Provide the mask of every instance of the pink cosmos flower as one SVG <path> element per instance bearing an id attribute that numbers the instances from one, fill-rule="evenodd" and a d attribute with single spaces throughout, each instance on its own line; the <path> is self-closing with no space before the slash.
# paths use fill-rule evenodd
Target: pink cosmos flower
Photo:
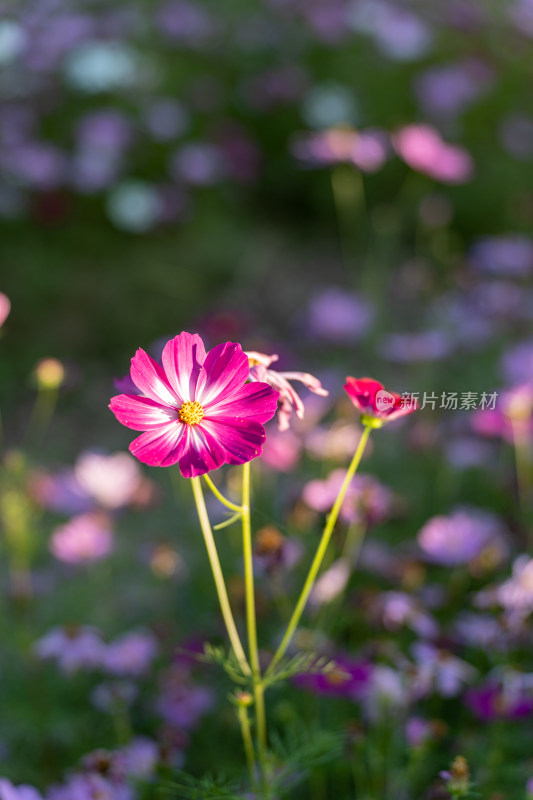
<path id="1" fill-rule="evenodd" d="M 105 558 L 112 552 L 114 544 L 112 531 L 109 519 L 106 515 L 97 513 L 87 513 L 75 516 L 65 524 L 55 529 L 51 537 L 50 546 L 51 551 L 55 557 L 64 562 L 72 564 L 90 564 Z"/>
<path id="2" fill-rule="evenodd" d="M 270 369 L 270 365 L 280 357 L 276 354 L 268 355 L 254 351 L 245 351 L 249 364 L 249 381 L 254 382 L 266 382 L 275 388 L 279 393 L 280 406 L 278 416 L 278 426 L 280 431 L 286 431 L 290 426 L 290 419 L 293 409 L 300 420 L 304 418 L 304 403 L 288 381 L 295 380 L 302 382 L 306 388 L 315 394 L 328 397 L 329 392 L 323 388 L 321 382 L 315 377 L 308 373 L 298 372 L 280 372 Z"/>
<path id="3" fill-rule="evenodd" d="M 207 353 L 199 335 L 183 332 L 165 344 L 161 365 L 140 348 L 132 359 L 130 377 L 142 395 L 124 394 L 112 398 L 110 408 L 120 422 L 131 429 L 145 432 L 131 443 L 129 451 L 142 462 L 152 466 L 169 466 L 178 463 L 182 475 L 187 478 L 202 475 L 225 464 L 243 464 L 260 455 L 265 438 L 263 423 L 271 419 L 277 408 L 278 393 L 264 382 L 249 383 L 249 363 L 239 344 L 228 342 L 216 346 Z"/>
<path id="4" fill-rule="evenodd" d="M 439 132 L 429 125 L 419 124 L 412 124 L 401 128 L 392 138 L 394 146 L 398 154 L 408 166 L 433 178 L 443 183 L 452 184 L 460 184 L 469 180 L 473 172 L 473 162 L 469 153 L 461 147 L 448 144 L 441 139 Z"/>
<path id="5" fill-rule="evenodd" d="M 403 397 L 385 390 L 383 384 L 371 378 L 365 378 L 357 379 L 353 377 L 347 377 L 347 382 L 344 387 L 352 402 L 359 411 L 365 424 L 369 424 L 373 427 L 380 427 L 385 423 L 414 412 L 418 407 L 417 401 L 409 396 Z"/>
<path id="6" fill-rule="evenodd" d="M 2 327 L 10 312 L 11 308 L 11 303 L 8 297 L 4 293 L 0 292 L 0 327 Z"/>

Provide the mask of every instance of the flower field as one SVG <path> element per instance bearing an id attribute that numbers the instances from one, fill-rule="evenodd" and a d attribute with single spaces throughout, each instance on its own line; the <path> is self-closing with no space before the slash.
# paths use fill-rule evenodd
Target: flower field
<path id="1" fill-rule="evenodd" d="M 533 6 L 530 0 L 456 0 L 438 5 L 427 0 L 118 0 L 25 0 L 2 4 L 0 15 L 0 217 L 3 263 L 0 279 L 0 800 L 444 800 L 454 798 L 533 800 L 533 224 Z"/>

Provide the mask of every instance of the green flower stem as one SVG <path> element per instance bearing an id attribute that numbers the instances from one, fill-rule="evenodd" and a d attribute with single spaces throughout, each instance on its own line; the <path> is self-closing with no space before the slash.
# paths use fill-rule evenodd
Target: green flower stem
<path id="1" fill-rule="evenodd" d="M 344 480 L 334 504 L 326 522 L 320 542 L 303 588 L 283 638 L 276 652 L 268 669 L 267 674 L 276 666 L 284 655 L 292 639 L 301 617 L 317 576 L 325 554 L 349 485 L 358 467 L 372 429 L 370 425 L 365 425 L 360 441 L 345 476 Z"/>
<path id="2" fill-rule="evenodd" d="M 215 485 L 208 475 L 209 474 L 204 474 L 204 478 L 208 486 L 212 492 L 217 498 L 221 503 L 231 510 L 240 513 L 242 510 L 241 506 L 237 505 L 225 498 Z"/>
<path id="3" fill-rule="evenodd" d="M 222 613 L 233 650 L 244 675 L 251 675 L 251 671 L 237 630 L 229 601 L 222 571 L 204 500 L 201 482 L 199 477 L 192 477 L 191 482 L 195 503 L 211 566 Z"/>
<path id="4" fill-rule="evenodd" d="M 242 497 L 242 524 L 245 579 L 246 613 L 249 653 L 249 657 L 252 670 L 258 758 L 260 763 L 263 779 L 265 778 L 266 751 L 267 747 L 266 720 L 264 698 L 264 689 L 261 676 L 257 638 L 253 564 L 250 507 L 250 462 L 243 464 Z"/>
<path id="5" fill-rule="evenodd" d="M 237 709 L 238 717 L 240 724 L 244 747 L 250 778 L 252 788 L 255 788 L 256 779 L 255 766 L 255 755 L 247 708 L 243 704 L 238 704 Z"/>

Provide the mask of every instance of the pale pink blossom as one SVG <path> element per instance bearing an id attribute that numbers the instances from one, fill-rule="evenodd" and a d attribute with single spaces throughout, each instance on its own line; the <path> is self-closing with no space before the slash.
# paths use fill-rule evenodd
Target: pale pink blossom
<path id="1" fill-rule="evenodd" d="M 473 171 L 473 162 L 469 153 L 462 147 L 446 143 L 441 137 L 437 130 L 426 124 L 412 124 L 399 129 L 392 137 L 393 144 L 398 154 L 408 166 L 433 178 L 443 183 L 454 184 L 464 183 L 472 177 Z"/>
<path id="2" fill-rule="evenodd" d="M 50 540 L 50 549 L 54 556 L 60 560 L 72 564 L 90 564 L 107 557 L 114 549 L 113 534 L 109 518 L 103 514 L 91 512 L 75 516 L 65 524 L 55 529 Z"/>
<path id="3" fill-rule="evenodd" d="M 10 312 L 11 308 L 11 303 L 8 297 L 4 293 L 0 292 L 0 327 L 2 327 L 8 316 Z"/>
<path id="4" fill-rule="evenodd" d="M 332 128 L 325 131 L 301 136 L 295 140 L 291 148 L 294 156 L 300 160 L 311 165 L 332 165 L 340 163 L 350 163 L 365 172 L 374 172 L 380 169 L 387 159 L 389 148 L 385 133 L 377 129 L 371 129 L 364 131 L 358 131 L 347 128 Z"/>

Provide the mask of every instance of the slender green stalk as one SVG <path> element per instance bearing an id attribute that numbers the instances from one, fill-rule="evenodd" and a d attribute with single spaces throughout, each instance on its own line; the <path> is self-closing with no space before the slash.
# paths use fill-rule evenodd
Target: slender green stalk
<path id="1" fill-rule="evenodd" d="M 325 525 L 320 542 L 301 593 L 285 633 L 268 669 L 267 674 L 274 668 L 284 655 L 293 637 L 312 589 L 324 557 L 348 487 L 358 467 L 372 429 L 366 424 L 360 441 L 347 471 L 342 485 Z"/>
<path id="2" fill-rule="evenodd" d="M 250 507 L 250 462 L 243 464 L 242 495 L 242 524 L 245 579 L 246 613 L 249 653 L 249 657 L 252 670 L 258 757 L 260 763 L 263 779 L 265 778 L 265 770 L 267 743 L 266 726 L 266 718 L 264 700 L 264 689 L 261 683 L 261 676 L 257 638 L 252 545 Z"/>
<path id="3" fill-rule="evenodd" d="M 237 708 L 238 717 L 240 724 L 244 747 L 252 788 L 255 788 L 256 781 L 255 764 L 255 754 L 247 708 L 244 704 L 238 703 Z"/>
<path id="4" fill-rule="evenodd" d="M 229 601 L 222 571 L 204 500 L 201 482 L 198 477 L 190 478 L 199 519 L 211 566 L 222 613 L 233 650 L 244 675 L 250 675 L 251 671 L 237 630 Z"/>
<path id="5" fill-rule="evenodd" d="M 239 513 L 242 511 L 241 506 L 237 505 L 225 498 L 207 474 L 204 474 L 204 478 L 208 486 L 212 492 L 217 498 L 221 503 L 231 510 Z"/>

